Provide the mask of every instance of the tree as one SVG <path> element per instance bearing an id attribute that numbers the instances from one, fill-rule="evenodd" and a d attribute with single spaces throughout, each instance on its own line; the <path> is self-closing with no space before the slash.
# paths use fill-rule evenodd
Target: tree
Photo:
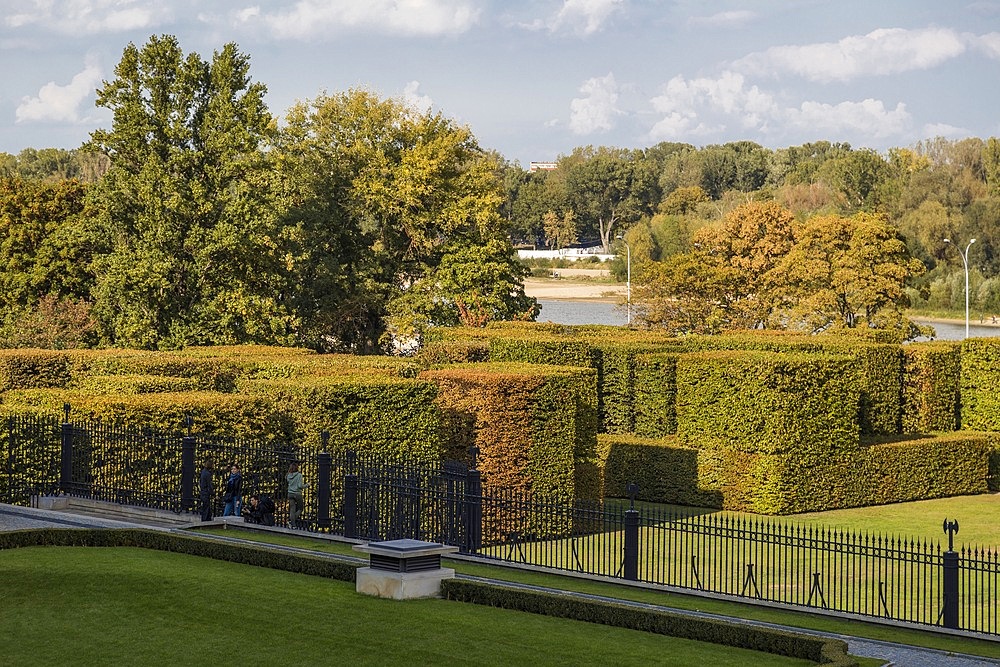
<path id="1" fill-rule="evenodd" d="M 500 215 L 503 194 L 496 157 L 481 150 L 470 130 L 438 114 L 416 111 L 400 100 L 384 100 L 367 91 L 356 90 L 295 105 L 288 114 L 277 157 L 293 172 L 298 183 L 297 208 L 311 211 L 308 220 L 301 220 L 301 254 L 294 257 L 295 270 L 308 274 L 321 265 L 340 296 L 336 299 L 326 299 L 327 286 L 302 283 L 301 298 L 315 304 L 315 311 L 306 315 L 325 348 L 368 352 L 383 349 L 387 325 L 406 335 L 409 327 L 401 325 L 409 308 L 423 307 L 427 322 L 437 323 L 434 305 L 440 298 L 457 304 L 456 295 L 445 292 L 438 268 L 448 255 L 462 257 L 461 248 L 480 246 L 496 249 L 495 242 L 510 250 L 507 221 Z M 338 272 L 348 280 L 334 280 Z M 496 310 L 497 317 L 511 314 Z"/>
<path id="2" fill-rule="evenodd" d="M 637 169 L 637 161 L 642 158 L 641 153 L 622 149 L 588 146 L 560 159 L 558 168 L 548 178 L 556 188 L 561 186 L 568 206 L 572 208 L 580 220 L 580 234 L 585 238 L 597 236 L 605 252 L 609 252 L 613 235 L 622 224 L 635 222 L 644 214 L 651 214 L 656 203 L 644 197 L 655 183 L 655 174 L 646 169 Z"/>
<path id="3" fill-rule="evenodd" d="M 89 222 L 89 212 L 86 201 L 87 187 L 75 180 L 50 183 L 14 179 L 0 179 L 0 312 L 9 319 L 11 313 L 31 312 L 45 297 L 83 299 L 89 298 L 94 279 L 91 264 L 97 241 Z"/>
<path id="4" fill-rule="evenodd" d="M 89 148 L 109 156 L 110 169 L 93 191 L 102 230 L 111 250 L 96 261 L 96 310 L 105 343 L 144 348 L 184 346 L 189 344 L 292 343 L 294 318 L 281 299 L 288 286 L 274 281 L 283 256 L 267 157 L 262 151 L 275 123 L 264 102 L 265 87 L 249 79 L 249 59 L 230 42 L 207 63 L 194 53 L 185 55 L 173 36 L 152 37 L 142 50 L 129 43 L 115 71 L 116 78 L 98 90 L 97 105 L 113 111 L 113 129 L 92 132 Z"/>
<path id="5" fill-rule="evenodd" d="M 575 213 L 570 209 L 565 212 L 561 219 L 554 211 L 548 211 L 543 218 L 544 228 L 547 246 L 557 249 L 562 249 L 577 242 L 577 226 Z"/>
<path id="6" fill-rule="evenodd" d="M 924 272 L 924 264 L 911 257 L 904 241 L 884 216 L 859 213 L 849 219 L 835 215 L 813 217 L 797 230 L 795 244 L 783 259 L 778 270 L 785 276 L 791 300 L 787 318 L 790 326 L 817 332 L 833 328 L 854 328 L 861 325 L 882 329 L 894 329 L 908 335 L 914 328 L 902 313 L 909 304 L 905 291 L 907 283 Z"/>
<path id="7" fill-rule="evenodd" d="M 534 320 L 539 311 L 537 300 L 524 294 L 523 280 L 530 272 L 517 261 L 508 242 L 497 238 L 482 244 L 462 244 L 448 250 L 437 265 L 390 304 L 390 330 L 397 340 L 420 339 L 427 328 L 434 326 L 456 326 L 483 327 L 495 320 Z"/>

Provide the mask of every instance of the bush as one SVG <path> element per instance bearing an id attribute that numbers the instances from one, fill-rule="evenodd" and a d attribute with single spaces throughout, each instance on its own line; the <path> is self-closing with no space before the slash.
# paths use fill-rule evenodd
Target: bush
<path id="1" fill-rule="evenodd" d="M 172 552 L 346 581 L 355 581 L 357 565 L 320 557 L 278 551 L 261 546 L 202 539 L 195 537 L 142 529 L 35 529 L 0 533 L 0 549 L 8 549 L 41 546 L 86 547 L 133 547 Z"/>
<path id="2" fill-rule="evenodd" d="M 700 617 L 634 605 L 505 587 L 455 579 L 442 581 L 442 592 L 447 599 L 629 629 L 753 650 L 843 667 L 856 666 L 857 662 L 847 654 L 847 644 L 841 640 L 827 639 L 729 621 Z"/>
<path id="3" fill-rule="evenodd" d="M 65 353 L 33 349 L 22 349 L 20 350 L 0 350 L 0 392 L 23 389 L 65 387 L 69 381 L 68 359 Z"/>
<path id="4" fill-rule="evenodd" d="M 723 504 L 723 493 L 717 489 L 722 485 L 716 485 L 716 490 L 705 490 L 700 487 L 700 459 L 705 456 L 699 450 L 682 446 L 674 436 L 657 440 L 625 435 L 603 435 L 598 438 L 598 457 L 603 467 L 605 496 L 613 498 L 624 498 L 628 496 L 627 489 L 628 484 L 636 484 L 638 488 L 637 499 L 651 502 L 721 508 Z"/>
<path id="5" fill-rule="evenodd" d="M 966 339 L 962 345 L 961 370 L 961 428 L 979 431 L 1000 431 L 1000 339 Z"/>

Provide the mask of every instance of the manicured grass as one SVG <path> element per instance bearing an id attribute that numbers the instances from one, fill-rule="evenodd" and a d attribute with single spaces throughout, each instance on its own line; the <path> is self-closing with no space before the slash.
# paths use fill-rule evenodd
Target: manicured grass
<path id="1" fill-rule="evenodd" d="M 809 665 L 806 661 L 591 624 L 440 600 L 390 601 L 358 595 L 348 583 L 176 554 L 129 548 L 79 548 L 43 547 L 0 551 L 0 619 L 4 640 L 0 642 L 0 665 L 73 664 L 178 664 L 276 665 L 281 664 L 422 665 L 767 665 Z"/>
<path id="2" fill-rule="evenodd" d="M 446 565 L 464 574 L 661 605 L 670 608 L 708 612 L 725 616 L 755 620 L 806 629 L 828 632 L 1000 659 L 1000 643 L 963 638 L 957 638 L 932 633 L 798 612 L 775 609 L 698 596 L 678 594 L 649 589 L 505 567 L 448 559 Z M 205 532 L 218 532 L 227 536 L 336 554 L 357 556 L 349 544 L 295 536 L 230 529 L 223 531 L 209 529 Z"/>

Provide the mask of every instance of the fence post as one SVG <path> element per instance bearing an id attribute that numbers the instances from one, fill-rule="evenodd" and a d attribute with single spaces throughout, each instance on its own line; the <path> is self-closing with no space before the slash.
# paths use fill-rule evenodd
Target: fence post
<path id="1" fill-rule="evenodd" d="M 959 525 L 957 520 L 949 522 L 945 520 L 943 526 L 944 532 L 948 534 L 949 543 L 948 551 L 943 554 L 943 624 L 945 628 L 959 629 L 959 555 L 953 548 L 953 535 L 959 531 Z"/>
<path id="2" fill-rule="evenodd" d="M 358 495 L 359 483 L 357 475 L 350 473 L 345 475 L 344 484 L 344 537 L 351 538 L 357 538 Z"/>
<path id="3" fill-rule="evenodd" d="M 319 529 L 324 530 L 329 530 L 331 526 L 330 510 L 330 506 L 332 482 L 332 457 L 328 452 L 324 451 L 317 456 L 318 468 L 318 511 L 317 524 Z"/>
<path id="4" fill-rule="evenodd" d="M 195 505 L 194 496 L 195 458 L 196 441 L 195 437 L 189 434 L 182 438 L 181 457 L 181 508 L 185 511 L 193 511 Z"/>
<path id="5" fill-rule="evenodd" d="M 481 474 L 477 467 L 478 463 L 477 458 L 479 450 L 474 446 L 469 449 L 472 456 L 472 466 L 467 472 L 465 496 L 466 510 L 465 516 L 467 523 L 465 528 L 466 542 L 466 552 L 476 554 L 482 547 L 482 507 L 483 503 Z"/>
<path id="6" fill-rule="evenodd" d="M 638 580 L 639 529 L 639 512 L 634 509 L 634 501 L 638 491 L 638 486 L 634 484 L 629 484 L 626 489 L 630 499 L 630 509 L 625 512 L 624 521 L 624 550 L 623 575 L 625 579 L 633 581 Z"/>
<path id="7" fill-rule="evenodd" d="M 73 463 L 72 459 L 73 429 L 69 421 L 71 407 L 68 403 L 64 403 L 63 407 L 64 413 L 64 419 L 61 425 L 61 456 L 60 479 L 60 488 L 63 493 L 67 494 L 71 491 L 72 481 Z"/>

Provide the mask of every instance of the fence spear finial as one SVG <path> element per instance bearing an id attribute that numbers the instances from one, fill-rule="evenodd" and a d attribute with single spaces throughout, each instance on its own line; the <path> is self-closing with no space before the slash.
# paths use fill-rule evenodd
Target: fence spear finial
<path id="1" fill-rule="evenodd" d="M 953 536 L 959 532 L 959 524 L 958 520 L 949 521 L 945 518 L 943 525 L 944 532 L 948 535 L 949 545 L 949 551 L 954 551 L 953 544 Z"/>

